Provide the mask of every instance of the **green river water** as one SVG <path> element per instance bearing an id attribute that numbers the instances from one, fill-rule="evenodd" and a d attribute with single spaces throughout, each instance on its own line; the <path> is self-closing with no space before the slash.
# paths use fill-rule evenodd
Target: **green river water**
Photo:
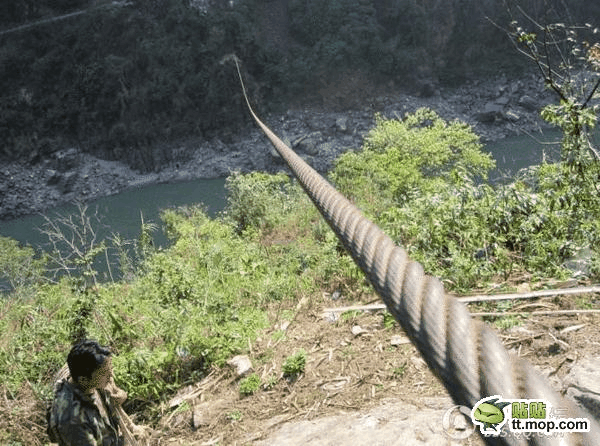
<path id="1" fill-rule="evenodd" d="M 114 232 L 129 240 L 139 237 L 142 214 L 145 222 L 160 223 L 159 213 L 161 209 L 187 204 L 202 203 L 206 206 L 210 215 L 215 215 L 224 209 L 226 203 L 225 178 L 196 180 L 178 183 L 152 185 L 126 191 L 115 195 L 104 197 L 88 203 L 88 209 L 93 212 L 97 210 L 101 223 L 97 236 L 100 240 L 109 236 Z M 517 171 L 521 168 L 540 163 L 545 153 L 546 159 L 556 159 L 559 150 L 557 144 L 551 145 L 541 144 L 528 135 L 519 135 L 496 142 L 485 147 L 497 161 L 497 169 L 489 176 L 492 181 L 497 180 L 504 175 Z M 45 223 L 41 215 L 31 215 L 8 221 L 0 221 L 0 235 L 13 238 L 24 244 L 28 244 L 38 249 L 45 249 L 48 245 L 48 238 L 38 230 Z M 63 215 L 76 211 L 76 206 L 65 206 L 45 212 L 50 218 L 59 213 Z M 161 230 L 155 234 L 155 243 L 159 246 L 166 246 L 167 240 Z M 560 137 L 556 131 L 543 136 L 543 141 L 557 141 Z"/>

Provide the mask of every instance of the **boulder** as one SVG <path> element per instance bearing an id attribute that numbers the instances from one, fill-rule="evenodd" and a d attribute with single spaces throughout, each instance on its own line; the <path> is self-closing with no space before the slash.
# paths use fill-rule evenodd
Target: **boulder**
<path id="1" fill-rule="evenodd" d="M 600 357 L 590 357 L 582 359 L 573 365 L 569 373 L 563 380 L 563 391 L 570 397 L 586 408 L 596 419 L 600 420 Z"/>
<path id="2" fill-rule="evenodd" d="M 218 399 L 220 400 L 207 401 L 205 402 L 193 401 L 192 418 L 192 425 L 194 429 L 197 429 L 209 426 L 217 420 L 223 413 L 226 409 L 231 407 L 232 402 L 224 399 Z M 203 443 L 206 444 L 217 444 L 215 443 Z"/>
<path id="3" fill-rule="evenodd" d="M 390 341 L 390 345 L 395 346 L 403 345 L 405 344 L 409 344 L 412 342 L 405 336 L 399 335 L 395 335 L 391 337 Z"/>
<path id="4" fill-rule="evenodd" d="M 47 181 L 47 185 L 51 186 L 59 183 L 62 177 L 60 173 L 55 170 L 49 168 L 48 173 L 49 177 Z"/>
<path id="5" fill-rule="evenodd" d="M 214 413 L 213 407 L 213 403 L 201 403 L 193 408 L 192 420 L 192 424 L 194 429 L 200 429 L 198 428 L 209 426 L 214 419 L 218 415 Z"/>
<path id="6" fill-rule="evenodd" d="M 244 355 L 239 355 L 230 359 L 227 364 L 236 369 L 236 373 L 238 377 L 242 377 L 247 375 L 253 371 L 252 363 L 248 356 Z"/>
<path id="7" fill-rule="evenodd" d="M 280 156 L 278 151 L 272 146 L 270 146 L 269 149 L 269 153 L 271 157 L 271 161 L 275 162 L 279 162 L 282 161 L 281 156 Z"/>
<path id="8" fill-rule="evenodd" d="M 347 116 L 337 117 L 335 124 L 336 130 L 342 133 L 346 133 L 348 130 L 348 126 L 349 120 Z"/>
<path id="9" fill-rule="evenodd" d="M 523 89 L 523 84 L 521 80 L 518 80 L 511 83 L 509 89 L 510 87 L 510 93 L 513 94 L 514 94 Z"/>
<path id="10" fill-rule="evenodd" d="M 365 332 L 365 330 L 361 327 L 358 325 L 354 325 L 351 330 L 352 334 L 356 337 L 359 336 Z"/>
<path id="11" fill-rule="evenodd" d="M 61 150 L 54 153 L 53 156 L 54 165 L 59 172 L 66 172 L 78 166 L 80 159 L 79 152 L 74 147 L 69 149 Z"/>
<path id="12" fill-rule="evenodd" d="M 504 95 L 495 100 L 495 103 L 499 105 L 505 106 L 506 105 L 510 102 L 510 98 L 508 96 Z"/>
<path id="13" fill-rule="evenodd" d="M 312 155 L 318 154 L 318 146 L 323 138 L 322 133 L 319 131 L 308 134 L 297 139 L 293 143 L 293 147 L 295 150 L 303 152 Z"/>
<path id="14" fill-rule="evenodd" d="M 520 106 L 529 111 L 535 111 L 539 110 L 540 106 L 537 100 L 528 95 L 524 95 L 519 98 L 518 103 Z"/>
<path id="15" fill-rule="evenodd" d="M 475 117 L 479 122 L 488 124 L 490 123 L 494 123 L 497 119 L 502 118 L 502 113 L 503 109 L 502 105 L 498 104 L 494 102 L 490 102 L 485 105 L 483 110 L 475 115 Z"/>
<path id="16" fill-rule="evenodd" d="M 67 194 L 74 191 L 73 190 L 76 182 L 78 178 L 78 172 L 67 172 L 61 177 L 58 183 L 58 188 L 62 194 Z"/>
<path id="17" fill-rule="evenodd" d="M 335 142 L 331 141 L 329 141 L 318 144 L 313 155 L 317 155 L 322 158 L 334 157 L 335 155 Z"/>
<path id="18" fill-rule="evenodd" d="M 505 113 L 505 117 L 508 121 L 513 122 L 518 122 L 520 119 L 520 115 L 516 112 L 513 110 L 509 110 Z"/>

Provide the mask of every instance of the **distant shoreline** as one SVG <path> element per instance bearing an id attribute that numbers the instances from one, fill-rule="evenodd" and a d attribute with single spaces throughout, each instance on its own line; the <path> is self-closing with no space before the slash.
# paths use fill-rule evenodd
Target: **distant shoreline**
<path id="1" fill-rule="evenodd" d="M 284 169 L 282 163 L 257 128 L 248 126 L 234 135 L 228 134 L 225 142 L 217 138 L 206 140 L 193 139 L 173 142 L 175 158 L 165 162 L 160 171 L 148 173 L 137 172 L 122 162 L 101 160 L 74 147 L 60 151 L 34 164 L 13 161 L 0 169 L 0 220 L 9 220 L 25 215 L 47 211 L 57 206 L 77 200 L 87 201 L 103 196 L 112 195 L 133 187 L 188 180 L 226 177 L 233 171 L 261 171 L 274 172 Z M 401 116 L 420 107 L 430 107 L 447 120 L 458 119 L 468 123 L 481 138 L 483 143 L 498 140 L 524 131 L 534 132 L 544 125 L 539 116 L 539 107 L 553 100 L 552 96 L 539 85 L 535 77 L 530 76 L 523 80 L 509 80 L 502 76 L 496 79 L 470 82 L 457 88 L 437 90 L 429 97 L 400 94 L 374 98 L 364 109 L 339 112 L 310 107 L 291 109 L 281 115 L 264 116 L 266 123 L 314 167 L 321 172 L 329 171 L 338 155 L 350 149 L 360 149 L 364 135 L 374 126 L 374 115 L 378 113 L 390 118 Z"/>

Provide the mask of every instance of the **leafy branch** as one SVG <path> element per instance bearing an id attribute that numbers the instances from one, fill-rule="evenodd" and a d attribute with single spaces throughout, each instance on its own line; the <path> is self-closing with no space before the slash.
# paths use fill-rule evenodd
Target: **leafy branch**
<path id="1" fill-rule="evenodd" d="M 505 31 L 517 50 L 535 63 L 547 88 L 551 89 L 559 98 L 559 105 L 547 105 L 542 112 L 542 118 L 560 128 L 564 132 L 563 147 L 563 160 L 577 171 L 593 157 L 600 162 L 600 154 L 589 139 L 589 130 L 595 126 L 598 106 L 591 103 L 592 99 L 597 98 L 600 85 L 600 43 L 596 42 L 600 30 L 587 23 L 583 25 L 569 25 L 558 23 L 542 25 L 518 6 L 519 12 L 529 25 L 528 29 L 520 25 L 509 9 L 512 19 L 509 29 Z"/>

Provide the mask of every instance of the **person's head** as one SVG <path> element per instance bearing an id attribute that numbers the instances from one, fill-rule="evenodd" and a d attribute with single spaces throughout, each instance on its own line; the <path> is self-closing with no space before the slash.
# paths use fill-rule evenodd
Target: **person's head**
<path id="1" fill-rule="evenodd" d="M 92 390 L 95 388 L 104 388 L 108 383 L 112 374 L 112 367 L 111 352 L 107 349 L 100 346 L 96 341 L 90 340 L 83 340 L 74 345 L 69 354 L 67 360 L 68 365 L 71 376 L 75 383 L 85 390 Z"/>

